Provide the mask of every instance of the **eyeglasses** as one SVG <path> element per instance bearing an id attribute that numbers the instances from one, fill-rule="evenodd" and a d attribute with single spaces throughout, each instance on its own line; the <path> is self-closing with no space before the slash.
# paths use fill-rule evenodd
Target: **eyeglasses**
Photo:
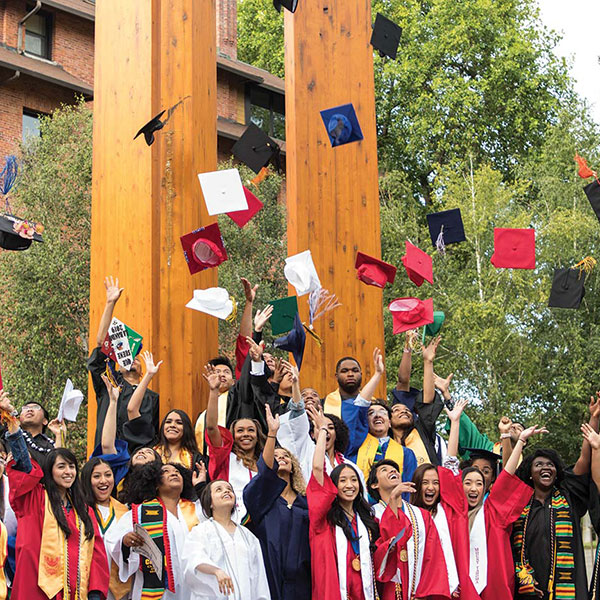
<path id="1" fill-rule="evenodd" d="M 36 404 L 30 404 L 23 406 L 21 409 L 21 414 L 22 414 L 27 410 L 32 410 L 39 411 L 43 410 L 42 407 Z"/>

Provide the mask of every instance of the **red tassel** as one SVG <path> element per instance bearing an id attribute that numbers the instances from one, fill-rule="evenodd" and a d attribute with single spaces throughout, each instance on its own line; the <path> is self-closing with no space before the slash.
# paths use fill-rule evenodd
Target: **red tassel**
<path id="1" fill-rule="evenodd" d="M 596 172 L 591 170 L 588 165 L 586 159 L 582 157 L 576 152 L 574 159 L 579 166 L 578 175 L 582 178 L 586 179 L 592 177 L 597 178 Z"/>

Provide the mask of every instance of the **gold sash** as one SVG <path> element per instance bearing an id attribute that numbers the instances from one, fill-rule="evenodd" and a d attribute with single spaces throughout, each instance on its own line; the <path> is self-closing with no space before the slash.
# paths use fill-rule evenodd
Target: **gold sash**
<path id="1" fill-rule="evenodd" d="M 325 413 L 329 413 L 341 418 L 341 409 L 342 401 L 339 389 L 336 390 L 328 394 L 325 399 L 323 409 Z"/>
<path id="2" fill-rule="evenodd" d="M 185 499 L 181 499 L 179 503 L 179 507 L 181 511 L 189 531 L 196 525 L 199 523 L 198 516 L 197 518 L 195 503 Z"/>
<path id="3" fill-rule="evenodd" d="M 193 458 L 190 452 L 184 448 L 180 449 L 177 459 L 172 456 L 168 458 L 165 455 L 164 449 L 158 445 L 153 448 L 160 456 L 163 463 L 171 462 L 180 464 L 189 469 L 192 469 L 192 462 Z"/>
<path id="4" fill-rule="evenodd" d="M 5 600 L 7 597 L 7 586 L 4 568 L 8 553 L 7 543 L 8 537 L 6 526 L 0 521 L 0 600 Z"/>
<path id="5" fill-rule="evenodd" d="M 109 590 L 117 600 L 120 600 L 129 594 L 132 588 L 132 585 L 135 575 L 132 575 L 127 582 L 122 582 L 119 577 L 119 569 L 117 564 L 111 559 L 110 560 L 111 567 L 110 572 Z M 118 522 L 123 515 L 129 511 L 128 507 L 115 499 L 111 497 L 111 506 L 114 510 L 115 523 Z"/>
<path id="6" fill-rule="evenodd" d="M 205 427 L 205 417 L 206 411 L 203 411 L 198 418 L 195 427 L 195 435 L 198 448 L 202 451 L 205 445 L 204 429 Z M 218 425 L 226 428 L 228 391 L 218 396 Z"/>
<path id="7" fill-rule="evenodd" d="M 416 457 L 418 467 L 422 464 L 431 462 L 429 455 L 419 433 L 416 428 L 413 428 L 409 435 L 404 439 L 404 446 L 412 450 Z"/>
<path id="8" fill-rule="evenodd" d="M 76 598 L 86 598 L 91 563 L 94 546 L 94 537 L 90 540 L 85 538 L 85 526 L 76 514 L 77 530 L 70 534 L 80 538 L 78 556 L 68 556 L 67 540 L 52 511 L 47 492 L 44 490 L 45 502 L 45 508 L 38 568 L 38 586 L 44 591 L 48 598 L 53 598 L 63 589 L 63 600 L 70 600 L 67 566 L 70 561 L 79 561 L 80 589 L 76 590 Z"/>
<path id="9" fill-rule="evenodd" d="M 367 434 L 367 437 L 359 449 L 357 457 L 357 465 L 361 470 L 367 479 L 377 451 L 379 440 L 370 434 Z M 384 458 L 394 460 L 398 465 L 401 474 L 403 470 L 404 454 L 404 448 L 394 440 L 390 439 Z"/>

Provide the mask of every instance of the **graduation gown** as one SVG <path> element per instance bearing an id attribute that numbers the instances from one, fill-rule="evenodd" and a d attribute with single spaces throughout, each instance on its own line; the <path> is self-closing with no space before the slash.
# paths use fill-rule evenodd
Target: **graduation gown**
<path id="1" fill-rule="evenodd" d="M 260 541 L 272 600 L 304 600 L 311 597 L 311 583 L 309 533 L 308 506 L 306 497 L 298 495 L 290 508 L 280 495 L 286 487 L 285 481 L 278 477 L 276 460 L 272 469 L 266 466 L 261 455 L 258 464 L 259 473 L 247 485 L 244 490 L 244 501 L 250 520 L 246 525 Z"/>
<path id="2" fill-rule="evenodd" d="M 237 526 L 233 537 L 218 523 L 211 519 L 201 523 L 192 529 L 186 541 L 183 556 L 183 569 L 186 586 L 190 588 L 191 600 L 266 600 L 271 599 L 260 543 L 254 535 L 242 526 Z M 234 585 L 234 595 L 225 596 L 219 590 L 217 579 L 214 575 L 205 574 L 195 568 L 201 564 L 206 564 L 221 569 L 231 577 Z"/>
<path id="3" fill-rule="evenodd" d="M 437 530 L 429 513 L 422 509 L 403 503 L 403 509 L 396 516 L 389 507 L 384 510 L 380 523 L 381 536 L 377 543 L 378 548 L 375 554 L 375 566 L 378 580 L 384 582 L 382 600 L 394 600 L 396 596 L 396 582 L 401 584 L 402 600 L 412 600 L 412 598 L 426 598 L 430 600 L 446 600 L 450 598 L 450 592 L 445 561 Z M 388 552 L 391 544 L 402 531 L 403 535 L 396 545 Z"/>

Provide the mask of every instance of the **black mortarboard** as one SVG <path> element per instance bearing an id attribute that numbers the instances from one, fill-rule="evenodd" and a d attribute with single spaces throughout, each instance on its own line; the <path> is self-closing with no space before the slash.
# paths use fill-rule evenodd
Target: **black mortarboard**
<path id="1" fill-rule="evenodd" d="M 402 28 L 392 21 L 381 14 L 379 12 L 376 17 L 370 42 L 373 47 L 377 50 L 382 57 L 387 56 L 394 60 L 397 56 L 397 51 L 401 37 Z"/>
<path id="2" fill-rule="evenodd" d="M 25 250 L 31 246 L 32 241 L 43 242 L 42 234 L 34 233 L 32 239 L 19 235 L 15 230 L 15 225 L 23 222 L 23 220 L 8 214 L 0 215 L 0 247 L 6 250 Z"/>
<path id="3" fill-rule="evenodd" d="M 428 214 L 427 218 L 432 244 L 439 250 L 444 246 L 449 244 L 462 242 L 466 240 L 460 209 L 457 208 L 440 212 Z"/>
<path id="4" fill-rule="evenodd" d="M 273 4 L 277 11 L 281 13 L 281 8 L 282 6 L 292 13 L 293 13 L 297 10 L 298 0 L 273 0 Z"/>
<path id="5" fill-rule="evenodd" d="M 160 119 L 166 111 L 163 110 L 151 120 L 142 127 L 137 133 L 134 138 L 135 140 L 139 135 L 143 134 L 146 142 L 149 147 L 154 141 L 154 132 L 158 131 L 164 127 L 166 121 L 162 122 Z"/>
<path id="6" fill-rule="evenodd" d="M 585 272 L 578 269 L 568 268 L 557 268 L 554 272 L 551 291 L 548 304 L 549 307 L 557 307 L 571 309 L 578 309 L 585 293 L 584 282 L 585 284 Z"/>
<path id="7" fill-rule="evenodd" d="M 497 476 L 499 469 L 499 464 L 502 460 L 502 456 L 486 449 L 478 448 L 479 449 L 471 448 L 465 448 L 461 450 L 464 458 L 467 451 L 469 455 L 468 460 L 472 461 L 478 459 L 484 459 L 489 461 L 494 466 Z"/>
<path id="8" fill-rule="evenodd" d="M 252 122 L 244 133 L 232 148 L 232 154 L 256 173 L 257 173 L 273 159 L 274 159 L 276 170 L 281 171 L 280 158 L 280 148 L 276 142 L 257 126 Z"/>
<path id="9" fill-rule="evenodd" d="M 593 181 L 584 187 L 584 191 L 598 219 L 600 220 L 600 185 L 597 180 L 594 179 Z"/>

